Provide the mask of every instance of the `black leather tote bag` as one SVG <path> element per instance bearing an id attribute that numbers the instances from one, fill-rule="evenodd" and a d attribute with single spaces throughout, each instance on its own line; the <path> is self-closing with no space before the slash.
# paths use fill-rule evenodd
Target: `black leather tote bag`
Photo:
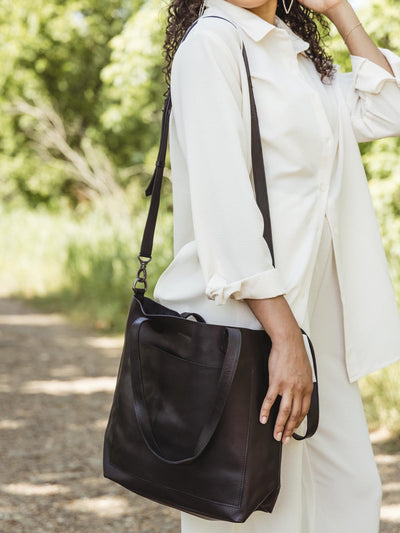
<path id="1" fill-rule="evenodd" d="M 171 99 L 169 89 L 163 110 L 162 133 L 156 168 L 145 195 L 152 195 L 139 256 L 140 267 L 133 286 L 134 292 L 126 324 L 125 337 L 110 414 L 104 437 L 103 458 L 103 475 L 135 493 L 160 503 L 206 519 L 243 523 L 254 510 L 272 512 L 280 490 L 280 477 L 282 442 L 274 439 L 273 432 L 281 397 L 277 397 L 266 424 L 259 423 L 259 412 L 268 387 L 268 359 L 272 342 L 266 331 L 212 324 L 195 312 L 178 313 L 145 296 L 146 287 L 146 265 L 151 259 L 154 233 L 159 205 L 166 150 Z M 252 130 L 252 159 L 257 203 L 264 217 L 264 235 L 273 257 L 270 217 L 258 122 L 246 52 L 243 44 L 242 52 L 246 67 L 250 91 Z M 317 429 L 319 414 L 316 360 L 312 344 L 306 333 L 301 330 L 310 347 L 315 378 L 305 435 L 292 434 L 298 440 L 311 437 Z M 186 31 L 185 38 L 198 19 Z M 140 288 L 136 286 L 140 281 L 145 285 Z"/>

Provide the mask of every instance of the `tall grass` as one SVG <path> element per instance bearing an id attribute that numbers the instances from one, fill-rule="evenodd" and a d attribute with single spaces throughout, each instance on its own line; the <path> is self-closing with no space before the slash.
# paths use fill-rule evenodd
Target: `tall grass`
<path id="1" fill-rule="evenodd" d="M 79 215 L 67 210 L 61 213 L 52 214 L 45 210 L 29 210 L 18 208 L 11 211 L 3 211 L 0 218 L 0 285 L 2 293 L 31 299 L 42 308 L 48 310 L 60 310 L 68 314 L 72 320 L 110 332 L 122 332 L 132 294 L 132 285 L 139 267 L 138 255 L 148 209 L 139 211 L 131 218 L 112 216 L 101 208 Z M 168 211 L 160 213 L 156 229 L 153 258 L 148 266 L 148 296 L 152 297 L 153 288 L 161 272 L 172 258 L 172 214 Z"/>
<path id="2" fill-rule="evenodd" d="M 400 361 L 394 364 L 372 373 L 359 380 L 360 389 L 362 396 L 368 422 L 370 429 L 376 429 L 383 425 L 396 434 L 400 436 Z"/>

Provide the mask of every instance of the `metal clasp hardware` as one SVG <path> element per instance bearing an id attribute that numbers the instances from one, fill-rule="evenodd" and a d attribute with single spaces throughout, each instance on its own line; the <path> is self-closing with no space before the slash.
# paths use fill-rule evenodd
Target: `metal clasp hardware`
<path id="1" fill-rule="evenodd" d="M 140 262 L 140 267 L 137 273 L 137 276 L 132 286 L 132 289 L 135 290 L 137 283 L 140 282 L 144 283 L 144 291 L 148 290 L 147 289 L 147 283 L 146 279 L 147 275 L 146 267 L 149 262 L 150 262 L 152 258 L 150 257 L 146 259 L 143 259 L 139 252 L 138 256 L 137 256 Z"/>

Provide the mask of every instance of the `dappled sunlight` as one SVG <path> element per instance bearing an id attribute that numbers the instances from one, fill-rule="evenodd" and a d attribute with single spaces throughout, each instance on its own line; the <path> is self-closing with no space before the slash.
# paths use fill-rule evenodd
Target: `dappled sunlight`
<path id="1" fill-rule="evenodd" d="M 110 377 L 94 377 L 90 378 L 83 378 L 67 381 L 58 380 L 32 381 L 28 381 L 19 389 L 21 393 L 30 394 L 38 394 L 42 393 L 52 395 L 60 396 L 72 394 L 91 394 L 101 392 L 114 392 L 115 386 L 116 378 Z"/>
<path id="2" fill-rule="evenodd" d="M 375 454 L 375 459 L 378 465 L 399 465 L 400 463 L 400 454 L 386 455 L 377 454 L 376 456 Z"/>
<path id="3" fill-rule="evenodd" d="M 123 337 L 119 336 L 120 337 L 108 337 L 104 336 L 100 337 L 92 337 L 86 336 L 85 340 L 88 345 L 94 348 L 105 349 L 116 349 L 121 350 L 123 345 Z"/>
<path id="4" fill-rule="evenodd" d="M 0 430 L 5 429 L 3 430 L 7 430 L 18 429 L 23 427 L 27 424 L 25 420 L 16 420 L 2 419 L 4 420 L 0 420 Z"/>
<path id="5" fill-rule="evenodd" d="M 394 504 L 390 505 L 383 505 L 381 509 L 381 519 L 388 522 L 398 524 L 400 525 L 400 504 Z"/>
<path id="6" fill-rule="evenodd" d="M 91 513 L 95 514 L 100 517 L 117 517 L 129 513 L 131 508 L 127 499 L 121 496 L 99 496 L 101 497 L 89 498 L 83 498 L 74 500 L 63 505 L 64 509 L 69 511 Z"/>
<path id="7" fill-rule="evenodd" d="M 53 325 L 57 325 L 65 323 L 65 319 L 61 315 L 57 314 L 46 314 L 32 313 L 30 314 L 0 315 L 0 325 L 17 326 L 25 325 L 34 326 L 42 326 L 47 327 Z"/>
<path id="8" fill-rule="evenodd" d="M 374 431 L 370 432 L 370 439 L 372 443 L 377 443 L 387 441 L 391 439 L 393 437 L 391 432 L 389 431 L 387 427 L 383 426 Z"/>
<path id="9" fill-rule="evenodd" d="M 105 419 L 101 420 L 101 419 L 93 422 L 90 426 L 91 428 L 96 429 L 105 430 L 107 425 L 108 419 Z"/>
<path id="10" fill-rule="evenodd" d="M 81 375 L 82 371 L 81 367 L 80 367 L 76 365 L 63 365 L 65 366 L 57 367 L 50 369 L 49 374 L 53 377 L 67 377 L 65 378 L 73 377 L 77 377 L 77 375 Z"/>
<path id="11" fill-rule="evenodd" d="M 38 495 L 43 496 L 57 494 L 64 494 L 70 492 L 70 488 L 63 485 L 55 484 L 43 484 L 41 485 L 32 483 L 24 482 L 1 485 L 1 491 L 11 494 L 25 496 L 36 496 Z"/>
<path id="12" fill-rule="evenodd" d="M 106 428 L 107 423 L 108 419 L 105 419 L 101 420 L 97 420 L 91 423 L 87 423 L 87 429 L 99 430 L 104 432 Z M 81 424 L 73 423 L 69 423 L 65 425 L 65 430 L 69 432 L 70 431 L 82 431 L 82 427 Z M 111 406 L 111 399 L 110 401 L 110 408 Z"/>
<path id="13" fill-rule="evenodd" d="M 400 481 L 391 481 L 393 482 L 383 483 L 382 486 L 384 491 L 389 492 L 399 492 L 400 494 Z"/>

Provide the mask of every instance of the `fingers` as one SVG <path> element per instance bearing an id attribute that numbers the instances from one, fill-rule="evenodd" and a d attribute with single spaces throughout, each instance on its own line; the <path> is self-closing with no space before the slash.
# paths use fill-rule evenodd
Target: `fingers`
<path id="1" fill-rule="evenodd" d="M 302 422 L 309 411 L 311 400 L 311 394 L 305 393 L 298 393 L 294 395 L 287 391 L 282 396 L 276 421 L 274 431 L 274 438 L 279 441 L 282 440 L 285 445 L 292 435 Z M 260 415 L 260 422 L 266 423 L 272 406 L 278 395 L 278 390 L 271 386 L 268 390 L 262 405 Z"/>
<path id="2" fill-rule="evenodd" d="M 307 414 L 310 408 L 311 404 L 311 401 L 312 389 L 311 392 L 303 397 L 302 404 L 302 421 Z"/>
<path id="3" fill-rule="evenodd" d="M 274 438 L 279 441 L 281 440 L 284 431 L 285 425 L 290 417 L 291 409 L 292 411 L 293 396 L 288 393 L 283 394 L 279 409 L 278 415 L 276 421 L 274 431 Z"/>
<path id="4" fill-rule="evenodd" d="M 289 442 L 290 438 L 303 421 L 307 415 L 310 407 L 311 401 L 311 393 L 306 392 L 304 395 L 297 395 L 293 397 L 292 406 L 291 411 L 284 428 L 282 439 L 283 443 L 285 444 Z"/>
<path id="5" fill-rule="evenodd" d="M 269 386 L 261 408 L 260 417 L 260 422 L 265 424 L 269 416 L 271 408 L 279 395 L 281 398 L 274 428 L 274 438 L 278 441 L 289 442 L 290 438 L 305 417 L 310 407 L 312 389 L 313 387 L 310 361 L 305 350 L 303 339 L 301 345 L 303 353 L 297 356 L 297 345 L 290 351 L 290 346 L 278 344 L 276 350 L 270 354 L 268 363 L 269 375 Z"/>
<path id="6" fill-rule="evenodd" d="M 261 407 L 260 414 L 260 422 L 264 424 L 267 422 L 270 412 L 270 410 L 276 399 L 278 395 L 278 390 L 271 385 L 273 384 L 271 384 L 268 389 L 262 405 Z"/>
<path id="7" fill-rule="evenodd" d="M 302 415 L 302 397 L 299 395 L 297 395 L 293 398 L 291 411 L 284 428 L 282 440 L 285 445 L 289 440 L 295 430 L 300 424 L 303 418 Z"/>
<path id="8" fill-rule="evenodd" d="M 311 404 L 311 392 L 310 394 L 306 394 L 303 398 L 302 403 L 302 409 L 301 420 L 299 424 L 300 425 L 303 421 L 304 419 L 307 415 L 309 411 Z M 295 428 L 298 429 L 298 428 L 299 427 Z"/>

